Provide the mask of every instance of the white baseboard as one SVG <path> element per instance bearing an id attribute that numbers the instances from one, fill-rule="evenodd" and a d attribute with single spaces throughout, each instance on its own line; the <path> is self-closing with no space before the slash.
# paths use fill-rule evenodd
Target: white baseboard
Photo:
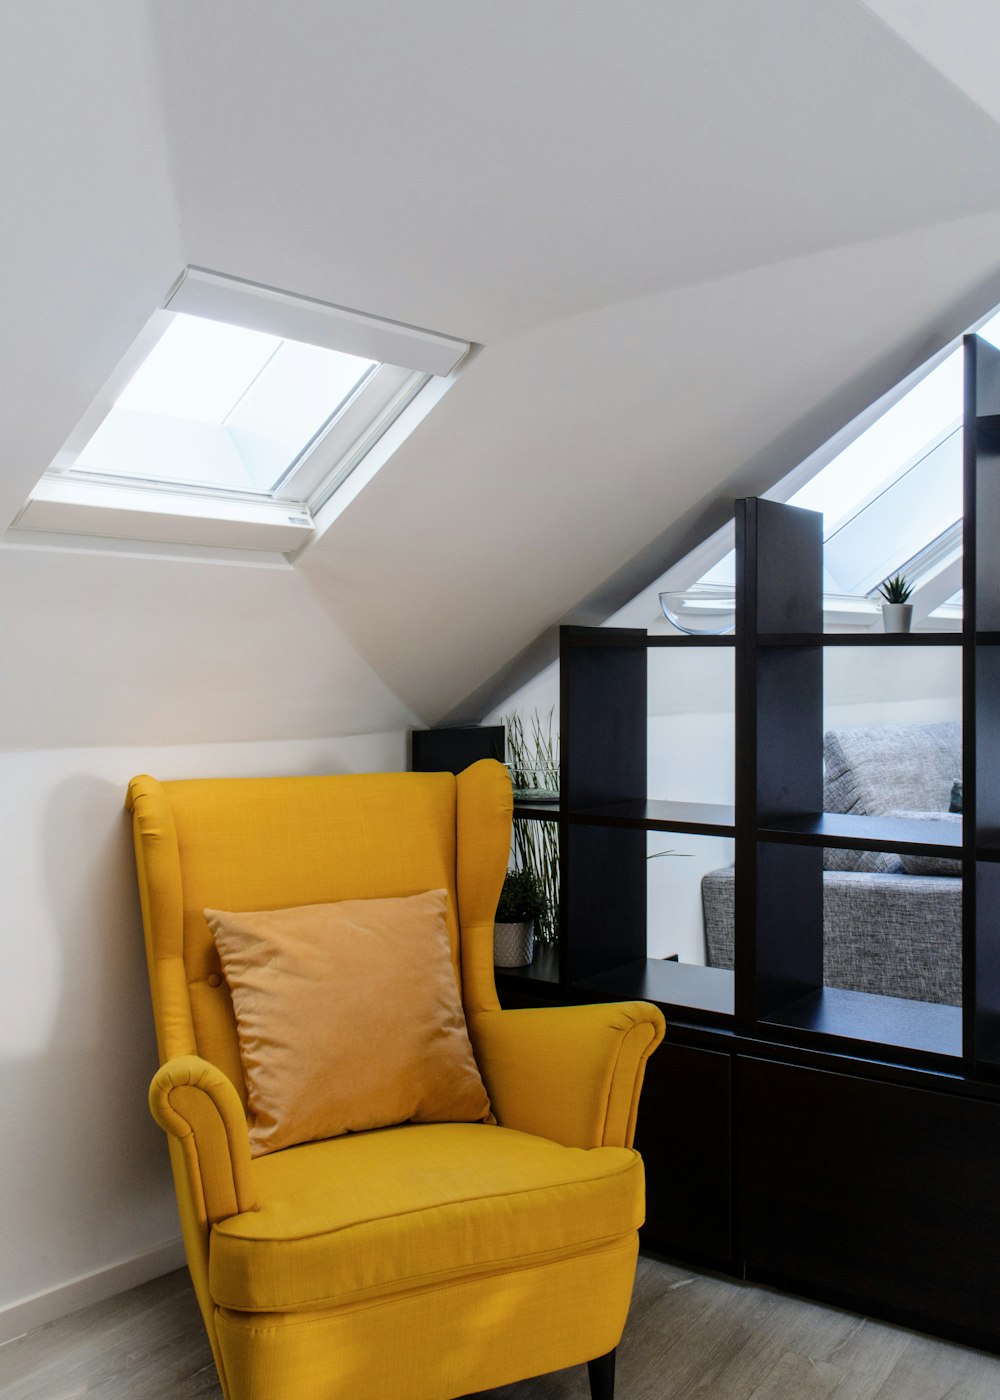
<path id="1" fill-rule="evenodd" d="M 182 1241 L 179 1237 L 144 1253 L 95 1271 L 0 1309 L 0 1346 L 26 1333 L 88 1305 L 98 1302 L 183 1266 L 185 1259 Z"/>

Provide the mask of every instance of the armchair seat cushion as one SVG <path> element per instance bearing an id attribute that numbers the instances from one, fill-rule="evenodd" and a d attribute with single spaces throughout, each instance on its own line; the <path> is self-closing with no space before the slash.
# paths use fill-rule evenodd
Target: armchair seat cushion
<path id="1" fill-rule="evenodd" d="M 210 1285 L 215 1305 L 229 1310 L 258 1312 L 323 1310 L 491 1273 L 502 1273 L 599 1248 L 634 1231 L 643 1220 L 644 1188 L 641 1159 L 632 1149 L 609 1147 L 582 1150 L 486 1123 L 404 1125 L 295 1147 L 259 1158 L 251 1164 L 259 1209 L 233 1216 L 213 1227 L 210 1248 Z"/>

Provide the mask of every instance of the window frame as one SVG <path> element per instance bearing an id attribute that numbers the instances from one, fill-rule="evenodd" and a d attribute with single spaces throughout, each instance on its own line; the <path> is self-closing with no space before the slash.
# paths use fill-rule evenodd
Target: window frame
<path id="1" fill-rule="evenodd" d="M 472 347 L 472 343 L 195 267 L 187 267 L 140 331 L 47 469 L 13 523 L 11 529 L 179 544 L 205 544 L 258 550 L 299 551 L 321 531 L 315 518 L 395 424 L 390 450 L 378 455 L 377 470 L 423 415 L 415 403 L 430 387 L 445 390 Z M 78 458 L 114 405 L 118 397 L 172 321 L 177 311 L 351 354 L 378 362 L 296 456 L 269 492 L 179 482 L 77 467 Z M 429 408 L 441 398 L 439 392 L 427 395 Z"/>

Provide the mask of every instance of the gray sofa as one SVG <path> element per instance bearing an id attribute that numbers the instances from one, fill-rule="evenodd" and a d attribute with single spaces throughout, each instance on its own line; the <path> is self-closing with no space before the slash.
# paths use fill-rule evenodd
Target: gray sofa
<path id="1" fill-rule="evenodd" d="M 826 850 L 824 861 L 824 982 L 831 987 L 952 1005 L 961 1005 L 961 883 L 959 862 L 872 852 Z M 824 740 L 824 806 L 827 811 L 876 816 L 918 816 L 960 823 L 961 817 L 948 811 L 955 782 L 961 775 L 961 729 L 958 722 L 916 726 L 897 725 L 829 731 Z M 708 964 L 721 968 L 733 967 L 734 873 L 732 867 L 703 876 L 702 892 Z"/>

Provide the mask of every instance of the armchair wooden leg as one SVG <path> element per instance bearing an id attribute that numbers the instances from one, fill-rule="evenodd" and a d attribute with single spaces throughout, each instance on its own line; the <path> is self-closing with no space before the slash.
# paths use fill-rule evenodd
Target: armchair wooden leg
<path id="1" fill-rule="evenodd" d="M 614 1400 L 615 1378 L 615 1365 L 616 1351 L 612 1350 L 604 1355 L 588 1362 L 588 1366 L 591 1395 L 591 1400 Z"/>

